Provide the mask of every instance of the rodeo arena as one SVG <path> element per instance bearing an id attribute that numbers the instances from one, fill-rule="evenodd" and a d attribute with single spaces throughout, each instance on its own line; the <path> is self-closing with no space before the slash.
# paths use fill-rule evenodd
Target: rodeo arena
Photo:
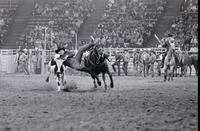
<path id="1" fill-rule="evenodd" d="M 0 131 L 198 131 L 198 79 L 198 0 L 0 0 Z"/>

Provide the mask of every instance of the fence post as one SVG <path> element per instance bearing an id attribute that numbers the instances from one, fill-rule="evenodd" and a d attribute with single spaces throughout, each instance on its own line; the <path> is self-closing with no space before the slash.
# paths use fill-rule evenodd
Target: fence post
<path id="1" fill-rule="evenodd" d="M 46 57 L 46 53 L 45 50 L 42 50 L 42 55 L 41 68 L 41 74 L 45 74 L 45 63 L 46 59 L 45 61 Z"/>

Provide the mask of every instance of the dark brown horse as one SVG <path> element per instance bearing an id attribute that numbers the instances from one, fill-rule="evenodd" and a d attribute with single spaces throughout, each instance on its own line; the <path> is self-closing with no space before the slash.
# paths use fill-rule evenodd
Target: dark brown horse
<path id="1" fill-rule="evenodd" d="M 95 45 L 97 46 L 94 46 L 92 50 L 90 51 L 89 55 L 85 58 L 84 63 L 84 65 L 88 68 L 90 68 L 92 73 L 90 73 L 92 78 L 93 78 L 94 82 L 94 86 L 97 87 L 96 83 L 95 78 L 97 78 L 97 81 L 100 86 L 101 84 L 99 80 L 98 82 L 98 77 L 102 72 L 102 78 L 104 83 L 105 89 L 106 91 L 107 89 L 107 85 L 105 79 L 105 74 L 107 73 L 110 79 L 110 87 L 113 88 L 114 86 L 112 76 L 109 70 L 107 61 L 108 57 L 105 53 L 104 54 L 102 49 L 99 45 Z M 93 76 L 94 75 L 96 76 Z"/>
<path id="2" fill-rule="evenodd" d="M 198 55 L 196 54 L 189 55 L 187 52 L 180 52 L 182 53 L 178 55 L 180 55 L 180 61 L 181 73 L 181 77 L 182 75 L 187 76 L 187 70 L 188 66 L 190 70 L 189 76 L 191 76 L 192 69 L 192 65 L 193 65 L 196 72 L 196 75 L 198 75 Z"/>
<path id="3" fill-rule="evenodd" d="M 99 79 L 99 74 L 102 73 L 102 77 L 104 82 L 105 88 L 106 90 L 107 88 L 107 86 L 105 80 L 105 76 L 106 72 L 109 76 L 110 78 L 110 87 L 113 88 L 114 86 L 112 76 L 109 70 L 107 61 L 105 60 L 108 58 L 103 52 L 99 46 L 94 44 L 89 44 L 80 48 L 76 55 L 71 57 L 67 57 L 67 55 L 63 55 L 62 58 L 65 59 L 64 64 L 64 65 L 79 71 L 85 72 L 90 74 L 94 81 L 94 86 L 97 87 L 96 83 L 96 79 L 99 86 L 101 85 L 101 83 Z M 81 63 L 81 59 L 83 54 L 86 50 L 90 50 L 90 52 L 88 56 L 84 59 L 84 63 Z"/>

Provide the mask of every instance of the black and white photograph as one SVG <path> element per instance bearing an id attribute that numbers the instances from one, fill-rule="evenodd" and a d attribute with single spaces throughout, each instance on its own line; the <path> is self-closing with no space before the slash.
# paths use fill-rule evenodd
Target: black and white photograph
<path id="1" fill-rule="evenodd" d="M 0 131 L 198 131 L 198 0 L 0 0 Z"/>

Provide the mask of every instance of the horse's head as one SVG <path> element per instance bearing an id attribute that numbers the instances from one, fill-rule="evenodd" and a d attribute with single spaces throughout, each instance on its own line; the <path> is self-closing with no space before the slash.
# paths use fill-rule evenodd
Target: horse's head
<path id="1" fill-rule="evenodd" d="M 163 42 L 161 46 L 168 49 L 170 45 L 169 42 Z"/>
<path id="2" fill-rule="evenodd" d="M 104 61 L 105 57 L 104 59 L 104 54 L 103 47 L 100 45 L 95 45 L 92 49 L 90 55 L 91 58 L 92 56 L 94 60 L 95 59 L 96 62 L 94 63 L 98 64 Z"/>

